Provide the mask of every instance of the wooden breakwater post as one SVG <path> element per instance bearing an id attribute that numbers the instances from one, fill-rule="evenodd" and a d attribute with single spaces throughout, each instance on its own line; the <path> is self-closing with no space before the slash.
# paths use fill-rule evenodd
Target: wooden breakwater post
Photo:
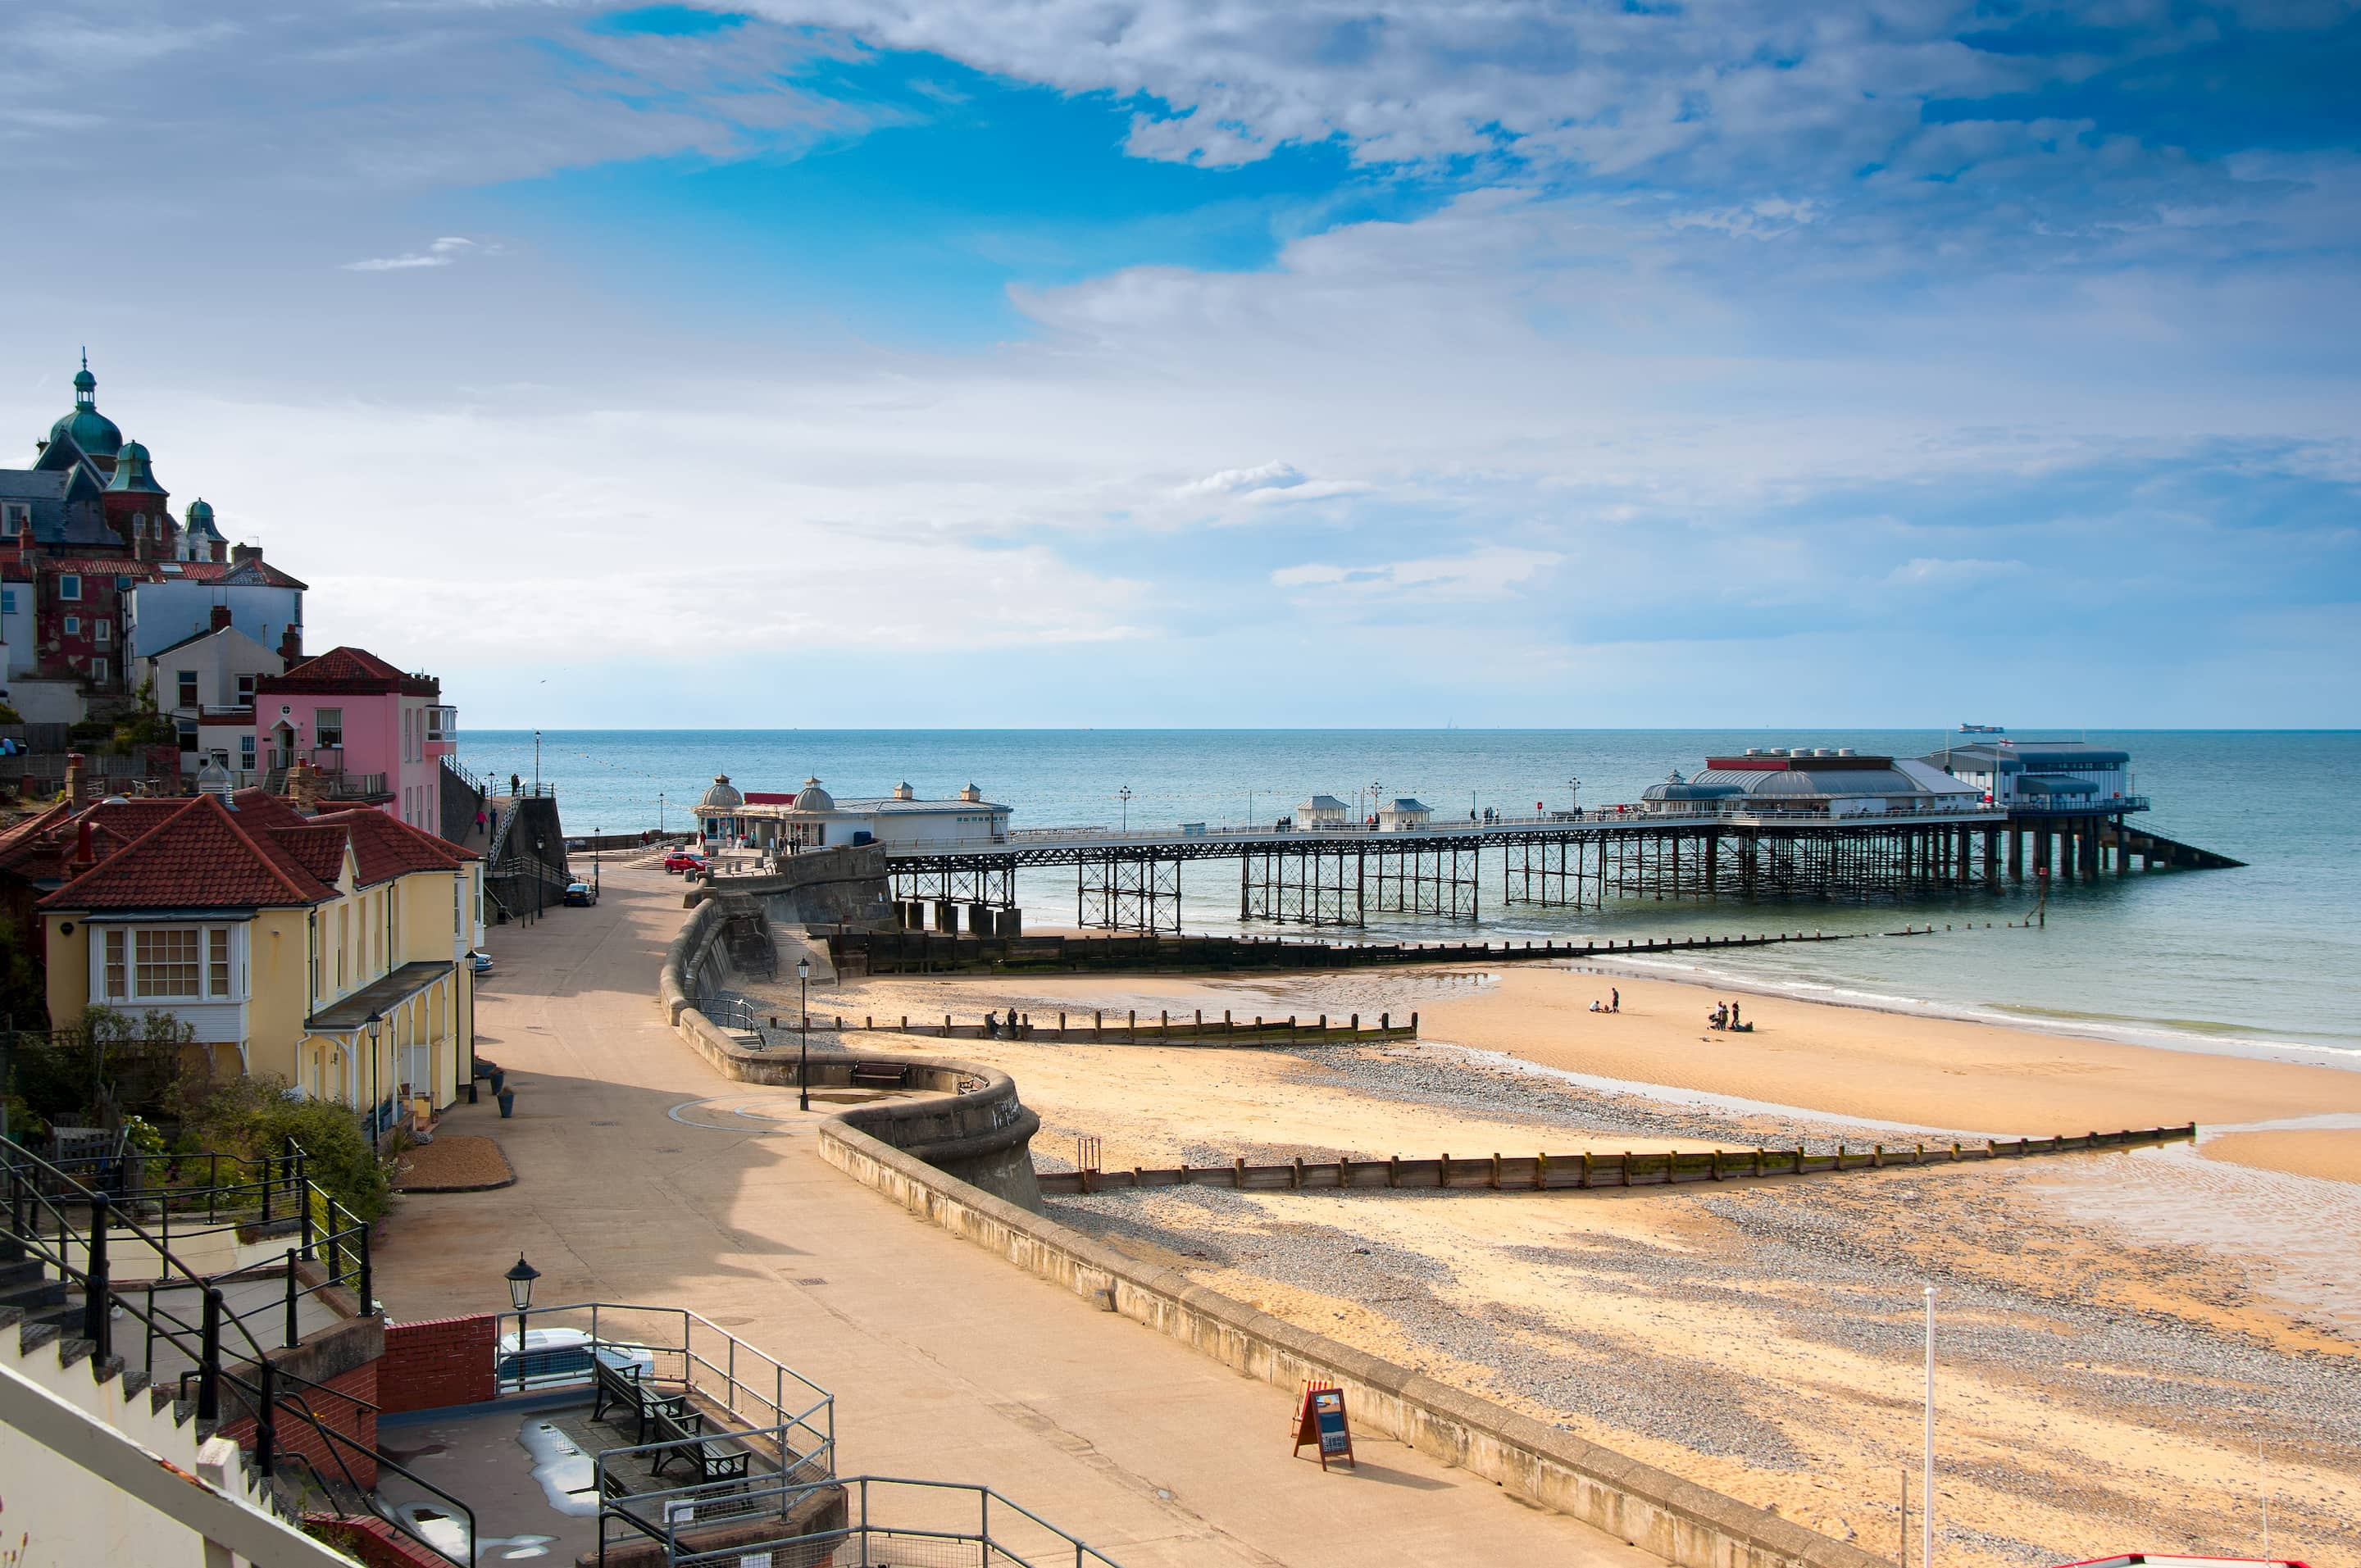
<path id="1" fill-rule="evenodd" d="M 1448 1152 L 1431 1161 L 1390 1156 L 1382 1164 L 1348 1155 L 1326 1163 L 1294 1157 L 1282 1164 L 1253 1165 L 1238 1156 L 1228 1166 L 1232 1188 L 1295 1191 L 1373 1186 L 1509 1191 L 1578 1190 L 1873 1170 L 1905 1163 L 1911 1167 L 2155 1146 L 2195 1138 L 2196 1124 L 2183 1126 L 1989 1142 L 1978 1149 L 1960 1143 L 1913 1146 L 1906 1155 L 1881 1144 L 1861 1152 L 1840 1142 L 1831 1154 L 1813 1155 L 1806 1147 L 1701 1150 L 1512 1157 L 1495 1152 L 1488 1159 L 1455 1159 Z M 1099 1189 L 1110 1184 L 1143 1187 L 1187 1185 L 1202 1168 L 1187 1167 L 1147 1168 L 1095 1179 Z M 1038 1176 L 1045 1193 L 1081 1191 L 1071 1173 L 1051 1172 Z"/>

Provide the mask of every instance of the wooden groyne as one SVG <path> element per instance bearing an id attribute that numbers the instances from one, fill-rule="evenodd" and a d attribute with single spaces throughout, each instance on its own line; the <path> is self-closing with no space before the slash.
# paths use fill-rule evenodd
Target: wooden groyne
<path id="1" fill-rule="evenodd" d="M 1369 1159 L 1252 1164 L 1240 1157 L 1227 1165 L 1038 1173 L 1044 1194 L 1081 1194 L 1115 1190 L 1198 1185 L 1252 1190 L 1331 1190 L 1355 1189 L 1411 1189 L 1510 1191 L 1616 1189 L 1698 1181 L 1722 1181 L 1902 1167 L 1993 1161 L 2096 1150 L 2148 1146 L 2195 1139 L 2194 1123 L 2183 1126 L 1968 1144 L 1839 1146 L 1832 1154 L 1812 1154 L 1803 1147 L 1565 1155 L 1443 1157 L 1432 1159 Z"/>
<path id="2" fill-rule="evenodd" d="M 1005 1038 L 1030 1043 L 1118 1044 L 1237 1047 L 1367 1043 L 1416 1040 L 1419 1014 L 1411 1012 L 1405 1025 L 1394 1025 L 1389 1013 L 1381 1013 L 1374 1025 L 1365 1025 L 1358 1013 L 1334 1024 L 1325 1013 L 1307 1022 L 1296 1016 L 1236 1020 L 1229 1011 L 1212 1020 L 1201 1010 L 1178 1019 L 1168 1011 L 1146 1021 L 1134 1010 L 1111 1020 L 1104 1012 L 1093 1012 L 1085 1024 L 1079 1014 L 1057 1014 L 1055 1025 L 1019 1013 L 1015 1021 L 959 1023 L 952 1014 L 935 1018 L 863 1016 L 856 1025 L 841 1015 L 811 1016 L 809 1028 L 843 1034 L 884 1032 L 933 1037 L 975 1039 Z M 771 1044 L 796 1031 L 796 1016 L 791 1012 L 762 1014 Z"/>
<path id="3" fill-rule="evenodd" d="M 914 930 L 831 933 L 825 938 L 840 976 L 972 973 L 1207 972 L 1350 969 L 1449 961 L 1554 961 L 1932 934 L 1936 927 L 1909 926 L 1898 930 L 1872 932 L 1783 931 L 1703 937 L 1576 940 L 1330 943 L 1232 936 L 1010 937 Z"/>

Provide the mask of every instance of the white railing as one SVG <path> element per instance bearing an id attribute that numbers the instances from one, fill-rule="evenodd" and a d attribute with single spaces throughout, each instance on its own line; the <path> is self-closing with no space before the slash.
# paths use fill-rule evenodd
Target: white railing
<path id="1" fill-rule="evenodd" d="M 1782 806 L 1735 800 L 1693 803 L 1678 808 L 1643 805 L 1510 817 L 1496 816 L 1490 822 L 1450 820 L 1418 827 L 1387 828 L 1351 823 L 1330 827 L 1223 827 L 1128 829 L 1098 826 L 1027 828 L 987 838 L 938 839 L 885 845 L 889 859 L 1011 849 L 1102 845 L 1115 846 L 1182 845 L 1210 841 L 1283 842 L 1341 839 L 1379 842 L 1421 839 L 1456 839 L 1506 831 L 1540 834 L 1567 829 L 1715 822 L 1823 823 L 1862 826 L 1911 821 L 1981 822 L 2004 820 L 2007 808 L 1980 804 L 1932 803 L 1861 812 L 1836 811 L 1824 805 Z"/>

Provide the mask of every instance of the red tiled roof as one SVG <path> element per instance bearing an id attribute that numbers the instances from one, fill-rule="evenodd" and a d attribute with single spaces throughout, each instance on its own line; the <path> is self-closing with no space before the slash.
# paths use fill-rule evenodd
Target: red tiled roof
<path id="1" fill-rule="evenodd" d="M 338 827 L 306 823 L 298 826 L 271 828 L 262 830 L 280 850 L 324 884 L 333 886 L 343 874 L 345 853 L 350 841 L 349 835 Z"/>
<path id="2" fill-rule="evenodd" d="M 429 677 L 408 674 L 368 652 L 344 645 L 301 663 L 279 675 L 264 675 L 257 684 L 261 694 L 319 692 L 372 694 L 399 691 L 414 695 L 439 696 L 440 683 Z"/>
<path id="3" fill-rule="evenodd" d="M 413 872 L 449 871 L 474 855 L 383 812 L 357 807 L 314 817 L 313 827 L 337 826 L 350 832 L 362 883 L 373 883 Z"/>
<path id="4" fill-rule="evenodd" d="M 304 826 L 309 820 L 282 798 L 257 785 L 235 792 L 231 798 L 232 806 L 248 826 L 265 828 Z"/>
<path id="5" fill-rule="evenodd" d="M 298 663 L 285 673 L 289 678 L 361 679 L 400 680 L 405 674 L 369 652 L 346 645 L 341 645 L 324 653 Z"/>
<path id="6" fill-rule="evenodd" d="M 130 843 L 188 804 L 186 798 L 132 798 L 100 802 L 82 806 L 61 802 L 0 839 L 0 872 L 11 872 L 33 881 L 63 880 L 79 849 L 82 822 L 86 817 L 93 828 L 93 861 L 98 861 Z"/>
<path id="7" fill-rule="evenodd" d="M 332 898 L 335 892 L 275 839 L 290 833 L 251 829 L 218 798 L 203 795 L 184 802 L 152 828 L 41 901 L 43 909 L 214 908 L 304 905 Z"/>
<path id="8" fill-rule="evenodd" d="M 756 792 L 749 791 L 742 795 L 743 803 L 749 805 L 771 805 L 785 806 L 792 806 L 796 797 L 794 792 Z"/>

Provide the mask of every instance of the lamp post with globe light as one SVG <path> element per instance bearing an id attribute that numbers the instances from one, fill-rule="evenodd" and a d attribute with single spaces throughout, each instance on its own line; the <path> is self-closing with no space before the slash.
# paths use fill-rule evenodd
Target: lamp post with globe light
<path id="1" fill-rule="evenodd" d="M 799 1110 L 806 1112 L 809 1111 L 808 1080 L 808 982 L 811 966 L 807 958 L 800 958 L 796 964 L 800 992 L 799 1014 L 799 1069 L 798 1073 Z"/>
<path id="2" fill-rule="evenodd" d="M 512 1307 L 519 1314 L 520 1324 L 516 1365 L 520 1389 L 524 1386 L 528 1364 L 526 1360 L 528 1314 L 533 1285 L 541 1274 L 520 1254 L 517 1263 L 504 1275 L 511 1295 Z"/>

